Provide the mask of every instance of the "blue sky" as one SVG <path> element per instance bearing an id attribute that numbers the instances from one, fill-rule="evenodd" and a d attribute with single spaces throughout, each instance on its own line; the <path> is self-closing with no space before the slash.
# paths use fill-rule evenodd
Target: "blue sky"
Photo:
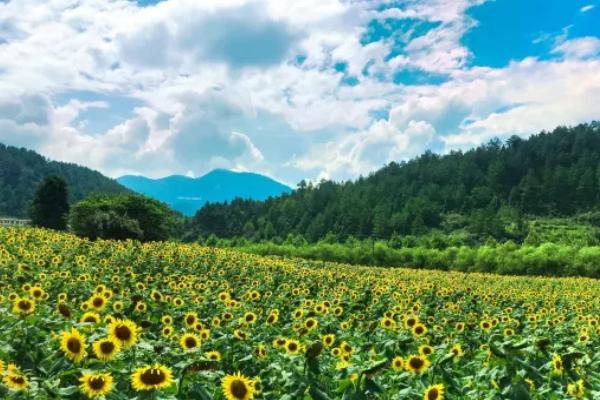
<path id="1" fill-rule="evenodd" d="M 351 179 L 369 173 L 389 162 L 408 159 L 430 149 L 441 153 L 473 147 L 494 137 L 525 136 L 555 127 L 600 119 L 596 106 L 600 101 L 600 0 L 289 0 L 187 0 L 140 1 L 0 0 L 0 142 L 34 149 L 51 158 L 83 164 L 115 178 L 126 173 L 157 177 L 175 174 L 198 176 L 218 167 L 263 173 L 292 185 L 303 179 Z"/>

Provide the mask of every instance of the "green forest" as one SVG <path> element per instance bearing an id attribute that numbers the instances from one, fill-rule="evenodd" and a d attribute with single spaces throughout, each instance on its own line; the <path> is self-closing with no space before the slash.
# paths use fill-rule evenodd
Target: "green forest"
<path id="1" fill-rule="evenodd" d="M 29 216 L 33 198 L 38 185 L 45 176 L 56 175 L 62 177 L 68 185 L 69 202 L 73 203 L 84 198 L 89 194 L 94 192 L 113 193 L 128 193 L 128 190 L 113 180 L 94 170 L 74 164 L 48 160 L 36 152 L 22 148 L 7 146 L 0 143 L 0 215 L 25 218 Z"/>
<path id="2" fill-rule="evenodd" d="M 525 139 L 514 135 L 504 142 L 497 139 L 465 152 L 457 151 L 444 155 L 427 152 L 412 160 L 398 163 L 394 162 L 367 176 L 348 182 L 322 181 L 315 185 L 302 181 L 294 192 L 264 201 L 256 201 L 237 199 L 229 203 L 206 204 L 186 225 L 184 240 L 196 240 L 214 235 L 219 238 L 244 238 L 254 242 L 265 240 L 281 243 L 292 235 L 313 244 L 327 237 L 338 243 L 351 239 L 385 239 L 449 235 L 465 245 L 479 245 L 489 241 L 522 243 L 540 233 L 540 228 L 531 225 L 541 218 L 562 218 L 560 225 L 569 230 L 594 232 L 600 221 L 600 123 L 594 122 L 573 127 L 559 127 L 550 132 L 542 132 Z M 541 229 L 546 234 L 553 229 Z"/>

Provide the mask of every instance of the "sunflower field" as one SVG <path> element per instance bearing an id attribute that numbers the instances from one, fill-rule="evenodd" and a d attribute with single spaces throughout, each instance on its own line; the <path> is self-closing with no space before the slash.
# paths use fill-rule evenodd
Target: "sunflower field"
<path id="1" fill-rule="evenodd" d="M 600 399 L 600 283 L 593 279 L 517 277 L 420 270 L 350 266 L 341 264 L 256 256 L 233 251 L 169 242 L 143 244 L 131 241 L 88 241 L 71 235 L 30 228 L 0 228 L 0 398 L 5 399 L 265 399 L 427 399 Z"/>

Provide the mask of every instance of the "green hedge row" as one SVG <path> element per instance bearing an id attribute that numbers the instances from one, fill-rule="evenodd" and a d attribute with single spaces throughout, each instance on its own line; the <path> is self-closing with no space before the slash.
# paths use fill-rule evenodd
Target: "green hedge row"
<path id="1" fill-rule="evenodd" d="M 263 255 L 273 255 L 331 261 L 354 264 L 439 269 L 472 272 L 490 272 L 502 274 L 521 275 L 582 276 L 600 278 L 600 246 L 577 247 L 552 243 L 545 243 L 538 246 L 519 245 L 509 242 L 502 244 L 473 247 L 464 246 L 441 249 L 418 247 L 394 249 L 388 246 L 386 242 L 374 242 L 367 241 L 352 245 L 333 243 L 320 243 L 309 245 L 276 244 L 271 242 L 251 243 L 244 243 L 237 248 L 247 252 Z M 219 245 L 232 245 L 232 242 L 220 242 Z"/>

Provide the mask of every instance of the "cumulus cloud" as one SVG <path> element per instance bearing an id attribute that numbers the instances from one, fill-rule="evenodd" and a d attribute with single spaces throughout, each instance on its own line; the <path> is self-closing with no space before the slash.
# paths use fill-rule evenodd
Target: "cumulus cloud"
<path id="1" fill-rule="evenodd" d="M 229 6 L 208 10 L 199 3 L 187 3 L 185 7 L 178 6 L 178 4 L 159 6 L 162 10 L 159 16 L 152 11 L 148 12 L 151 16 L 147 22 L 136 26 L 134 30 L 117 36 L 117 45 L 122 59 L 139 67 L 171 68 L 187 63 L 208 62 L 224 63 L 231 68 L 256 67 L 264 67 L 281 62 L 299 37 L 301 32 L 293 32 L 288 25 L 269 16 L 262 4 L 254 2 L 238 7 Z"/>
<path id="2" fill-rule="evenodd" d="M 216 167 L 253 170 L 267 173 L 292 184 L 303 178 L 352 178 L 369 172 L 390 161 L 408 159 L 428 149 L 439 151 L 474 146 L 495 136 L 525 135 L 562 124 L 572 124 L 599 118 L 594 107 L 600 100 L 599 37 L 571 37 L 569 28 L 554 40 L 548 57 L 517 60 L 503 68 L 475 67 L 470 64 L 472 53 L 462 42 L 465 33 L 478 24 L 466 11 L 486 0 L 383 0 L 361 1 L 325 0 L 222 0 L 216 1 L 168 0 L 143 8 L 133 1 L 107 0 L 41 2 L 34 0 L 0 2 L 0 142 L 33 148 L 52 158 L 77 162 L 114 176 L 137 172 L 155 177 L 176 173 L 200 174 Z M 394 77 L 402 73 L 444 77 L 443 82 L 394 82 Z M 398 34 L 380 36 L 368 30 L 374 20 L 389 28 L 393 20 L 404 27 Z M 92 130 L 86 120 L 97 117 L 99 109 L 111 115 Z"/>
<path id="3" fill-rule="evenodd" d="M 328 142 L 314 148 L 307 156 L 293 161 L 294 165 L 303 170 L 315 170 L 320 171 L 318 179 L 344 178 L 348 179 L 360 175 L 364 175 L 392 161 L 406 160 L 419 154 L 428 149 L 439 148 L 441 143 L 438 139 L 434 127 L 423 121 L 409 121 L 405 126 L 396 124 L 391 117 L 389 120 L 381 120 L 371 125 L 369 129 L 361 132 L 344 135 L 341 139 Z"/>

